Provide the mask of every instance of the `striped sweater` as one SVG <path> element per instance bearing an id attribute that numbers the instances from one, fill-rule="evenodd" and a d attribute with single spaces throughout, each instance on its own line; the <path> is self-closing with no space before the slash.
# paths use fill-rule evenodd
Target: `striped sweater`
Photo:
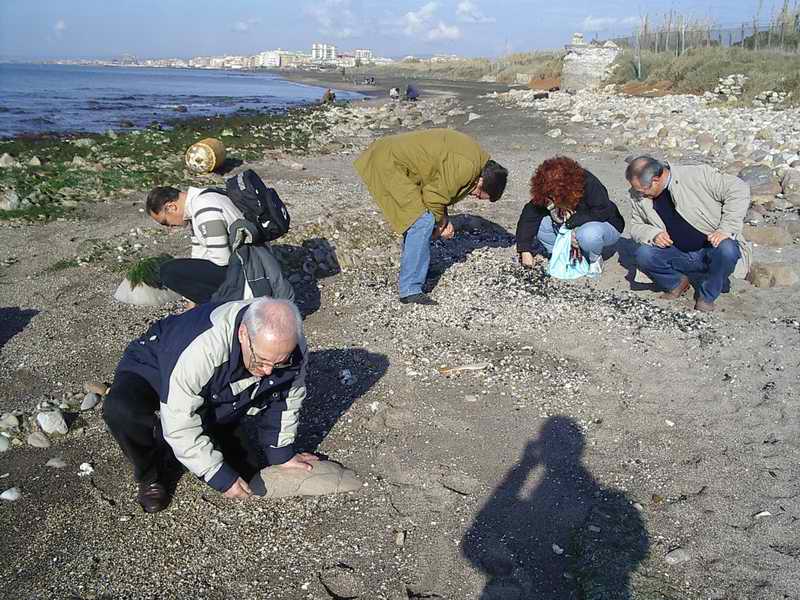
<path id="1" fill-rule="evenodd" d="M 231 255 L 228 232 L 231 224 L 239 219 L 243 219 L 243 215 L 227 196 L 214 192 L 202 193 L 205 188 L 188 187 L 184 218 L 191 221 L 192 231 L 192 258 L 204 259 L 220 266 L 227 266 Z"/>

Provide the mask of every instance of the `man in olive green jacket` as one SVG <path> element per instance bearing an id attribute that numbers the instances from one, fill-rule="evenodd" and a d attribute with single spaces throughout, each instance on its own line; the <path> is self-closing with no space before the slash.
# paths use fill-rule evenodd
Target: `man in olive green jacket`
<path id="1" fill-rule="evenodd" d="M 400 301 L 404 303 L 437 304 L 422 292 L 430 261 L 430 240 L 438 238 L 451 239 L 455 232 L 448 216 L 448 207 L 469 195 L 494 202 L 500 198 L 505 188 L 508 171 L 492 160 L 476 141 L 462 133 L 447 129 L 433 129 L 384 137 L 374 142 L 353 164 L 393 230 L 404 237 L 399 280 Z"/>
<path id="2" fill-rule="evenodd" d="M 677 299 L 690 287 L 687 273 L 705 273 L 705 278 L 697 287 L 696 310 L 712 312 L 717 297 L 728 288 L 730 274 L 742 279 L 747 276 L 751 258 L 751 247 L 742 235 L 744 219 L 750 203 L 750 190 L 746 183 L 734 176 L 723 174 L 708 166 L 672 166 L 648 156 L 641 156 L 632 160 L 627 167 L 626 176 L 632 187 L 630 231 L 632 239 L 642 244 L 636 254 L 638 266 L 666 291 L 662 298 Z"/>

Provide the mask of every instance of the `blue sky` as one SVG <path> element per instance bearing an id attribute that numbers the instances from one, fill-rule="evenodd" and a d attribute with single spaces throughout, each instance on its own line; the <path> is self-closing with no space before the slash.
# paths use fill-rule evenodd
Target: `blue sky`
<path id="1" fill-rule="evenodd" d="M 0 0 L 0 57 L 17 59 L 62 58 L 108 58 L 130 53 L 142 58 L 254 53 L 275 47 L 308 51 L 314 41 L 333 43 L 343 50 L 367 47 L 381 55 L 395 57 L 413 54 L 453 53 L 469 56 L 496 56 L 509 52 L 559 47 L 568 42 L 572 31 L 583 31 L 587 38 L 629 32 L 643 15 L 659 20 L 672 9 L 695 20 L 710 20 L 720 25 L 733 26 L 752 21 L 759 0 L 671 1 L 574 0 L 570 2 L 535 0 L 395 0 L 390 2 L 373 0 L 194 0 L 71 0 Z M 760 20 L 767 20 L 780 0 L 764 0 Z"/>

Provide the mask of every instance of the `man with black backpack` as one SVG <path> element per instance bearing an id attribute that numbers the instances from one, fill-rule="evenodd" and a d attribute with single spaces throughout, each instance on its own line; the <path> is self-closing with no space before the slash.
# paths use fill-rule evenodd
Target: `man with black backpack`
<path id="1" fill-rule="evenodd" d="M 156 187 L 147 195 L 146 210 L 155 221 L 164 226 L 178 227 L 190 224 L 192 231 L 192 247 L 191 258 L 178 258 L 162 263 L 160 270 L 161 285 L 177 292 L 195 304 L 202 304 L 213 300 L 219 302 L 267 296 L 294 301 L 294 289 L 283 276 L 279 265 L 266 243 L 282 235 L 288 228 L 288 214 L 274 191 L 267 188 L 254 172 L 248 170 L 227 182 L 227 190 L 189 187 L 187 191 L 181 191 L 173 187 Z M 255 190 L 251 192 L 253 180 L 257 180 L 261 200 Z M 277 202 L 281 206 L 263 206 Z M 269 219 L 270 210 L 277 215 Z"/>

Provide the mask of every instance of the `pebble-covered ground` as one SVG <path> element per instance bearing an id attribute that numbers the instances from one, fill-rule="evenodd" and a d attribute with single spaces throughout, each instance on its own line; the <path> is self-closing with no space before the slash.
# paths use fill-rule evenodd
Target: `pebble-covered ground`
<path id="1" fill-rule="evenodd" d="M 299 445 L 355 468 L 365 484 L 359 492 L 330 497 L 230 502 L 187 474 L 179 478 L 169 510 L 146 516 L 137 506 L 127 464 L 102 424 L 102 406 L 83 388 L 86 382 L 107 382 L 127 341 L 178 306 L 144 309 L 114 303 L 120 256 L 186 252 L 187 234 L 158 228 L 140 212 L 144 194 L 117 195 L 87 207 L 81 215 L 38 225 L 0 221 L 0 426 L 7 449 L 0 454 L 1 577 L 4 597 L 21 598 L 530 599 L 755 599 L 800 598 L 798 394 L 800 331 L 796 286 L 767 288 L 736 280 L 714 315 L 694 314 L 690 298 L 670 304 L 633 279 L 630 242 L 623 242 L 599 281 L 558 282 L 516 265 L 512 226 L 527 197 L 527 181 L 537 163 L 554 153 L 569 153 L 600 177 L 627 216 L 623 159 L 630 146 L 593 151 L 543 135 L 552 127 L 537 114 L 484 97 L 488 89 L 460 87 L 454 98 L 443 85 L 417 106 L 372 104 L 330 112 L 331 126 L 310 153 L 248 162 L 279 190 L 293 214 L 293 231 L 276 246 L 299 293 L 311 349 L 309 387 Z M 493 205 L 472 200 L 459 204 L 456 239 L 435 244 L 430 291 L 437 307 L 402 306 L 395 299 L 398 241 L 387 229 L 350 166 L 356 152 L 378 134 L 444 123 L 473 134 L 512 175 L 505 199 Z M 797 264 L 791 236 L 780 246 L 758 246 L 756 259 Z M 60 405 L 64 421 L 36 418 Z"/>

